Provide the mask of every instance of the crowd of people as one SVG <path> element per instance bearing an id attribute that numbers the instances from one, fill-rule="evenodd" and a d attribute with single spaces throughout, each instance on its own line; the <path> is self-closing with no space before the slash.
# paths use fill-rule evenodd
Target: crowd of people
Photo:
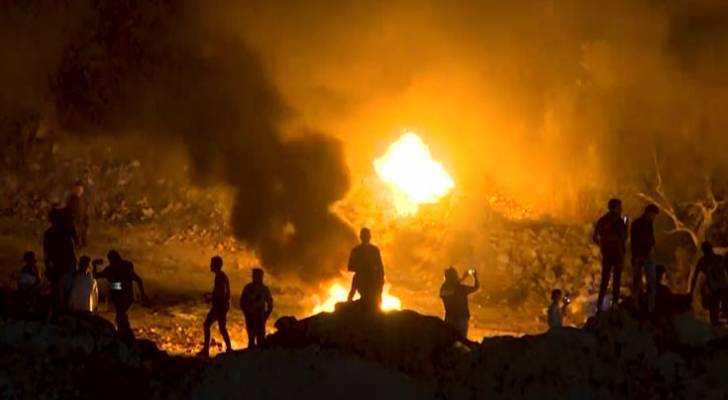
<path id="1" fill-rule="evenodd" d="M 701 289 L 703 304 L 710 312 L 710 323 L 718 325 L 721 317 L 728 318 L 728 276 L 725 258 L 715 253 L 711 244 L 707 242 L 702 245 L 703 255 L 697 263 L 688 294 L 675 294 L 662 282 L 668 269 L 656 262 L 655 249 L 654 221 L 661 211 L 653 204 L 646 205 L 642 215 L 631 223 L 623 213 L 622 203 L 618 198 L 608 201 L 608 211 L 595 224 L 593 242 L 600 247 L 602 257 L 601 276 L 596 304 L 597 314 L 610 307 L 620 307 L 621 277 L 629 241 L 632 267 L 631 303 L 637 311 L 649 316 L 669 315 L 677 310 L 689 310 L 699 274 L 704 275 L 706 284 Z M 50 287 L 47 315 L 51 318 L 65 312 L 92 314 L 97 311 L 99 300 L 98 278 L 109 281 L 108 301 L 114 306 L 116 326 L 121 340 L 134 341 L 134 334 L 127 314 L 134 301 L 134 282 L 138 287 L 142 302 L 147 301 L 142 278 L 136 273 L 132 262 L 123 258 L 117 250 L 111 250 L 106 254 L 107 266 L 99 270 L 105 261 L 84 255 L 77 259 L 77 252 L 87 247 L 88 216 L 83 184 L 76 181 L 64 207 L 53 207 L 49 214 L 50 227 L 43 234 L 43 257 L 46 278 Z M 380 249 L 371 243 L 371 232 L 367 227 L 360 230 L 360 243 L 351 250 L 347 268 L 353 275 L 347 302 L 352 302 L 358 292 L 363 310 L 374 311 L 379 310 L 384 282 L 384 269 Z M 444 280 L 439 292 L 445 311 L 444 320 L 467 339 L 470 315 L 468 297 L 481 287 L 477 271 L 471 268 L 461 275 L 453 266 L 444 271 Z M 252 272 L 252 281 L 243 288 L 240 297 L 240 307 L 244 318 L 249 347 L 261 346 L 264 340 L 266 324 L 273 310 L 273 300 L 270 289 L 264 284 L 264 271 L 256 267 Z M 226 324 L 231 298 L 230 280 L 223 271 L 223 260 L 219 255 L 210 259 L 210 269 L 214 276 L 213 290 L 206 297 L 211 307 L 203 323 L 204 340 L 200 356 L 209 356 L 211 327 L 216 321 L 228 352 L 233 350 Z M 18 295 L 27 313 L 43 313 L 40 290 L 42 280 L 35 253 L 30 250 L 23 255 L 23 265 L 17 277 Z M 561 327 L 571 299 L 559 289 L 553 289 L 546 319 L 550 328 Z M 472 277 L 472 286 L 462 283 Z M 611 295 L 606 294 L 611 280 L 612 286 Z"/>
<path id="2" fill-rule="evenodd" d="M 716 254 L 711 243 L 706 241 L 701 245 L 702 255 L 694 269 L 691 280 L 689 292 L 684 294 L 673 293 L 663 282 L 667 273 L 666 266 L 657 262 L 655 248 L 654 222 L 660 211 L 656 205 L 648 203 L 641 216 L 631 223 L 628 217 L 624 215 L 621 200 L 615 198 L 608 201 L 608 211 L 596 222 L 593 237 L 594 243 L 599 246 L 602 258 L 601 277 L 596 304 L 597 315 L 610 307 L 616 308 L 621 306 L 621 276 L 627 254 L 627 244 L 629 240 L 631 257 L 632 277 L 630 306 L 641 315 L 650 318 L 658 318 L 689 310 L 691 305 L 698 278 L 702 275 L 705 283 L 701 290 L 702 305 L 709 311 L 711 325 L 718 326 L 721 318 L 728 319 L 728 258 Z M 563 298 L 560 290 L 556 289 L 552 292 L 552 302 L 548 310 L 548 321 L 550 329 L 563 326 L 563 316 L 569 303 L 568 296 Z M 611 296 L 606 293 L 611 279 L 612 286 Z"/>

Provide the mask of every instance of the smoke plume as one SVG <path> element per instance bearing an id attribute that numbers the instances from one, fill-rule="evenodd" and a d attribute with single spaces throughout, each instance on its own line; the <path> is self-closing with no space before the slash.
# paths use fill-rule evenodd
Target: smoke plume
<path id="1" fill-rule="evenodd" d="M 74 135 L 141 135 L 164 156 L 165 144 L 183 145 L 191 160 L 191 174 L 200 182 L 224 182 L 236 190 L 232 224 L 236 236 L 254 249 L 264 266 L 275 270 L 296 271 L 305 278 L 336 271 L 342 260 L 342 249 L 354 239 L 350 229 L 328 210 L 331 204 L 344 196 L 348 188 L 348 173 L 339 141 L 318 132 L 307 132 L 285 139 L 281 128 L 294 112 L 284 101 L 253 50 L 241 40 L 215 29 L 215 22 L 203 18 L 202 2 L 160 0 L 102 1 L 64 1 L 22 0 L 3 3 L 0 30 L 3 65 L 0 71 L 0 114 L 24 112 L 53 122 L 60 129 Z"/>

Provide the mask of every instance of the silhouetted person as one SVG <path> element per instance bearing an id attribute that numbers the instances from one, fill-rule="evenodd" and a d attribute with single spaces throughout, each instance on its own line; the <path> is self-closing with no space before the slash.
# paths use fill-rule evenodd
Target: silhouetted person
<path id="1" fill-rule="evenodd" d="M 554 289 L 551 293 L 551 303 L 548 308 L 547 317 L 549 329 L 559 328 L 563 327 L 563 317 L 566 312 L 567 308 L 570 303 L 570 299 L 567 297 L 563 297 L 563 292 L 559 289 Z"/>
<path id="2" fill-rule="evenodd" d="M 197 354 L 205 357 L 209 356 L 209 346 L 211 334 L 210 330 L 213 323 L 217 322 L 220 333 L 225 343 L 227 352 L 232 352 L 232 347 L 229 335 L 226 326 L 226 321 L 227 315 L 230 305 L 230 290 L 228 276 L 222 271 L 223 261 L 221 257 L 216 256 L 211 258 L 210 265 L 210 269 L 215 275 L 213 290 L 210 297 L 211 304 L 211 308 L 203 324 L 204 338 L 203 349 Z"/>
<path id="3" fill-rule="evenodd" d="M 647 308 L 649 313 L 654 312 L 657 280 L 656 278 L 654 250 L 655 240 L 653 226 L 654 221 L 659 212 L 659 208 L 653 204 L 649 204 L 645 209 L 642 215 L 632 223 L 630 232 L 632 257 L 633 279 L 632 295 L 636 306 L 639 307 L 640 299 L 642 296 L 642 277 L 643 269 L 647 282 Z"/>
<path id="4" fill-rule="evenodd" d="M 593 240 L 600 248 L 602 256 L 602 266 L 601 279 L 597 301 L 597 314 L 601 311 L 604 298 L 609 284 L 610 276 L 612 279 L 612 297 L 613 305 L 617 306 L 620 296 L 620 291 L 621 275 L 625 254 L 625 250 L 627 235 L 627 219 L 622 217 L 622 204 L 620 199 L 609 199 L 608 206 L 609 211 L 598 220 L 595 229 L 593 236 Z"/>
<path id="5" fill-rule="evenodd" d="M 685 312 L 690 310 L 692 296 L 689 294 L 674 294 L 663 282 L 665 276 L 667 271 L 665 265 L 656 265 L 656 297 L 654 313 L 655 316 L 663 318 L 668 318 L 680 313 Z"/>
<path id="6" fill-rule="evenodd" d="M 445 321 L 452 326 L 467 339 L 468 328 L 470 316 L 468 302 L 468 296 L 478 290 L 480 285 L 476 270 L 469 270 L 459 279 L 457 269 L 451 267 L 445 270 L 444 276 L 445 280 L 440 289 L 440 294 L 445 310 Z M 474 278 L 474 286 L 463 285 L 461 282 L 470 275 Z"/>
<path id="7" fill-rule="evenodd" d="M 27 316 L 33 314 L 38 304 L 41 279 L 37 264 L 35 253 L 31 251 L 26 251 L 23 256 L 23 265 L 19 272 L 17 279 L 17 286 L 24 313 L 25 312 Z"/>
<path id="8" fill-rule="evenodd" d="M 728 278 L 722 257 L 714 252 L 713 247 L 709 242 L 704 242 L 701 246 L 703 255 L 699 260 L 696 266 L 690 285 L 690 295 L 693 295 L 699 274 L 705 275 L 705 284 L 702 292 L 703 302 L 707 307 L 709 311 L 710 319 L 711 324 L 715 326 L 719 325 L 719 312 L 722 311 L 724 315 L 728 311 L 727 306 Z"/>
<path id="9" fill-rule="evenodd" d="M 17 286 L 19 291 L 24 292 L 34 292 L 38 290 L 40 286 L 40 274 L 37 265 L 36 254 L 32 251 L 26 251 L 23 256 L 23 265 L 18 276 Z"/>
<path id="10" fill-rule="evenodd" d="M 68 297 L 68 309 L 75 312 L 90 314 L 96 312 L 98 303 L 98 287 L 96 279 L 94 279 L 90 266 L 91 261 L 88 256 L 82 256 L 79 261 L 78 268 L 72 278 L 70 293 Z"/>
<path id="11" fill-rule="evenodd" d="M 347 300 L 351 301 L 358 290 L 362 303 L 368 309 L 376 310 L 380 305 L 384 282 L 384 272 L 381 254 L 378 248 L 370 243 L 371 237 L 371 231 L 367 228 L 362 228 L 360 232 L 360 237 L 361 243 L 352 249 L 348 263 L 348 270 L 354 272 L 351 289 Z"/>
<path id="12" fill-rule="evenodd" d="M 248 340 L 248 347 L 257 347 L 262 345 L 265 338 L 265 332 L 266 322 L 273 310 L 273 301 L 271 293 L 268 287 L 263 283 L 264 273 L 259 267 L 252 270 L 252 282 L 246 285 L 241 294 L 240 305 L 244 315 Z"/>
<path id="13" fill-rule="evenodd" d="M 142 279 L 135 273 L 133 264 L 130 261 L 124 260 L 116 250 L 112 250 L 108 252 L 107 257 L 109 264 L 103 271 L 97 272 L 97 267 L 103 261 L 99 260 L 95 260 L 93 264 L 94 270 L 94 277 L 107 279 L 110 283 L 110 294 L 109 299 L 115 307 L 117 329 L 121 339 L 128 343 L 133 342 L 135 338 L 129 323 L 127 312 L 134 302 L 134 295 L 132 283 L 137 282 L 143 301 L 147 301 L 145 293 Z"/>
<path id="14" fill-rule="evenodd" d="M 58 312 L 62 307 L 61 301 L 62 295 L 60 284 L 61 278 L 65 275 L 74 270 L 77 262 L 75 251 L 75 232 L 72 226 L 69 225 L 65 210 L 53 208 L 49 214 L 49 218 L 51 225 L 45 232 L 43 238 L 44 261 L 46 269 L 45 274 L 51 285 L 52 301 L 54 311 Z"/>
<path id="15" fill-rule="evenodd" d="M 66 202 L 66 210 L 68 211 L 70 220 L 74 227 L 77 237 L 78 242 L 77 244 L 80 249 L 87 245 L 88 215 L 88 209 L 84 195 L 85 188 L 81 180 L 75 182 L 71 193 Z"/>

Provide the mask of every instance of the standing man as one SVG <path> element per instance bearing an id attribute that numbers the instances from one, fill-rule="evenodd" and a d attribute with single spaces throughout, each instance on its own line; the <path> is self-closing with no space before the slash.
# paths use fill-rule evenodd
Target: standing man
<path id="1" fill-rule="evenodd" d="M 49 281 L 51 287 L 52 301 L 52 308 L 55 313 L 59 312 L 62 308 L 62 299 L 60 283 L 62 277 L 75 270 L 77 260 L 75 250 L 75 233 L 73 227 L 68 224 L 64 216 L 65 210 L 54 208 L 49 213 L 49 218 L 51 225 L 44 233 L 43 238 L 43 247 L 45 267 L 45 274 Z"/>
<path id="2" fill-rule="evenodd" d="M 440 289 L 440 294 L 445 310 L 445 321 L 455 328 L 465 338 L 467 338 L 470 314 L 469 311 L 468 296 L 478 290 L 480 285 L 477 273 L 474 269 L 471 269 L 459 279 L 457 270 L 453 267 L 449 267 L 444 274 L 445 280 Z M 461 282 L 469 276 L 473 276 L 474 286 L 463 285 Z"/>
<path id="3" fill-rule="evenodd" d="M 85 189 L 82 180 L 77 180 L 74 185 L 71 193 L 66 202 L 66 209 L 73 224 L 77 237 L 78 242 L 77 244 L 79 248 L 84 248 L 87 244 L 88 216 L 87 204 L 84 197 L 83 197 Z"/>
<path id="4" fill-rule="evenodd" d="M 200 356 L 209 357 L 209 346 L 211 333 L 210 330 L 212 324 L 217 321 L 219 330 L 222 336 L 226 346 L 226 352 L 232 352 L 232 347 L 228 332 L 226 328 L 226 317 L 230 304 L 230 290 L 228 276 L 222 271 L 223 261 L 220 256 L 213 256 L 210 262 L 210 269 L 215 275 L 214 286 L 210 298 L 212 306 L 203 324 L 204 338 L 203 349 L 197 354 Z"/>
<path id="5" fill-rule="evenodd" d="M 122 341 L 129 343 L 133 342 L 135 338 L 129 323 L 127 312 L 134 302 L 134 294 L 132 284 L 134 281 L 138 284 L 141 294 L 143 303 L 147 301 L 142 280 L 134 271 L 134 265 L 130 261 L 124 260 L 116 250 L 112 250 L 108 252 L 107 257 L 109 264 L 103 271 L 97 273 L 97 268 L 102 262 L 100 259 L 93 262 L 94 278 L 106 278 L 110 283 L 110 300 L 114 306 L 116 311 L 116 318 L 117 330 Z"/>
<path id="6" fill-rule="evenodd" d="M 348 270 L 354 272 L 351 289 L 347 300 L 351 301 L 358 290 L 362 303 L 368 310 L 374 310 L 378 309 L 381 299 L 384 282 L 384 273 L 380 250 L 375 246 L 370 243 L 371 239 L 371 231 L 367 228 L 362 228 L 360 232 L 360 239 L 361 243 L 352 249 L 348 263 Z"/>
<path id="7" fill-rule="evenodd" d="M 649 204 L 645 209 L 642 215 L 632 223 L 630 232 L 631 242 L 633 277 L 633 284 L 632 293 L 637 309 L 640 307 L 642 294 L 642 276 L 643 268 L 646 277 L 647 285 L 647 305 L 649 314 L 653 313 L 655 306 L 655 299 L 657 286 L 656 267 L 654 252 L 655 240 L 654 235 L 653 224 L 656 217 L 659 213 L 659 208 L 654 204 Z"/>
<path id="8" fill-rule="evenodd" d="M 609 200 L 608 205 L 608 212 L 600 218 L 597 222 L 593 236 L 593 240 L 595 244 L 599 245 L 602 256 L 602 268 L 601 279 L 597 303 L 597 314 L 601 311 L 605 295 L 609 284 L 610 275 L 612 279 L 612 302 L 616 306 L 619 300 L 621 274 L 625 255 L 627 234 L 627 228 L 628 218 L 622 216 L 622 202 L 618 199 L 614 198 Z"/>
<path id="9" fill-rule="evenodd" d="M 271 293 L 269 289 L 263 282 L 264 274 L 263 270 L 259 268 L 255 268 L 252 272 L 252 282 L 246 285 L 241 294 L 240 305 L 244 315 L 248 340 L 248 348 L 257 347 L 262 346 L 265 336 L 265 332 L 266 322 L 273 310 L 273 301 Z"/>

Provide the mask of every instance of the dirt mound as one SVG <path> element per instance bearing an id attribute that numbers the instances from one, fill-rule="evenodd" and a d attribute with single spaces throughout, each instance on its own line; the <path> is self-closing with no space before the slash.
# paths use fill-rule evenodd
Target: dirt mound
<path id="1" fill-rule="evenodd" d="M 406 310 L 383 313 L 369 313 L 362 310 L 357 302 L 346 305 L 340 305 L 335 313 L 323 313 L 298 321 L 291 317 L 281 318 L 276 324 L 278 331 L 268 337 L 266 341 L 267 347 L 296 347 L 317 346 L 358 356 L 407 373 L 416 375 L 433 376 L 441 369 L 448 367 L 448 363 L 458 352 L 462 352 L 463 345 L 466 341 L 451 327 L 439 318 L 421 315 L 413 311 Z"/>

